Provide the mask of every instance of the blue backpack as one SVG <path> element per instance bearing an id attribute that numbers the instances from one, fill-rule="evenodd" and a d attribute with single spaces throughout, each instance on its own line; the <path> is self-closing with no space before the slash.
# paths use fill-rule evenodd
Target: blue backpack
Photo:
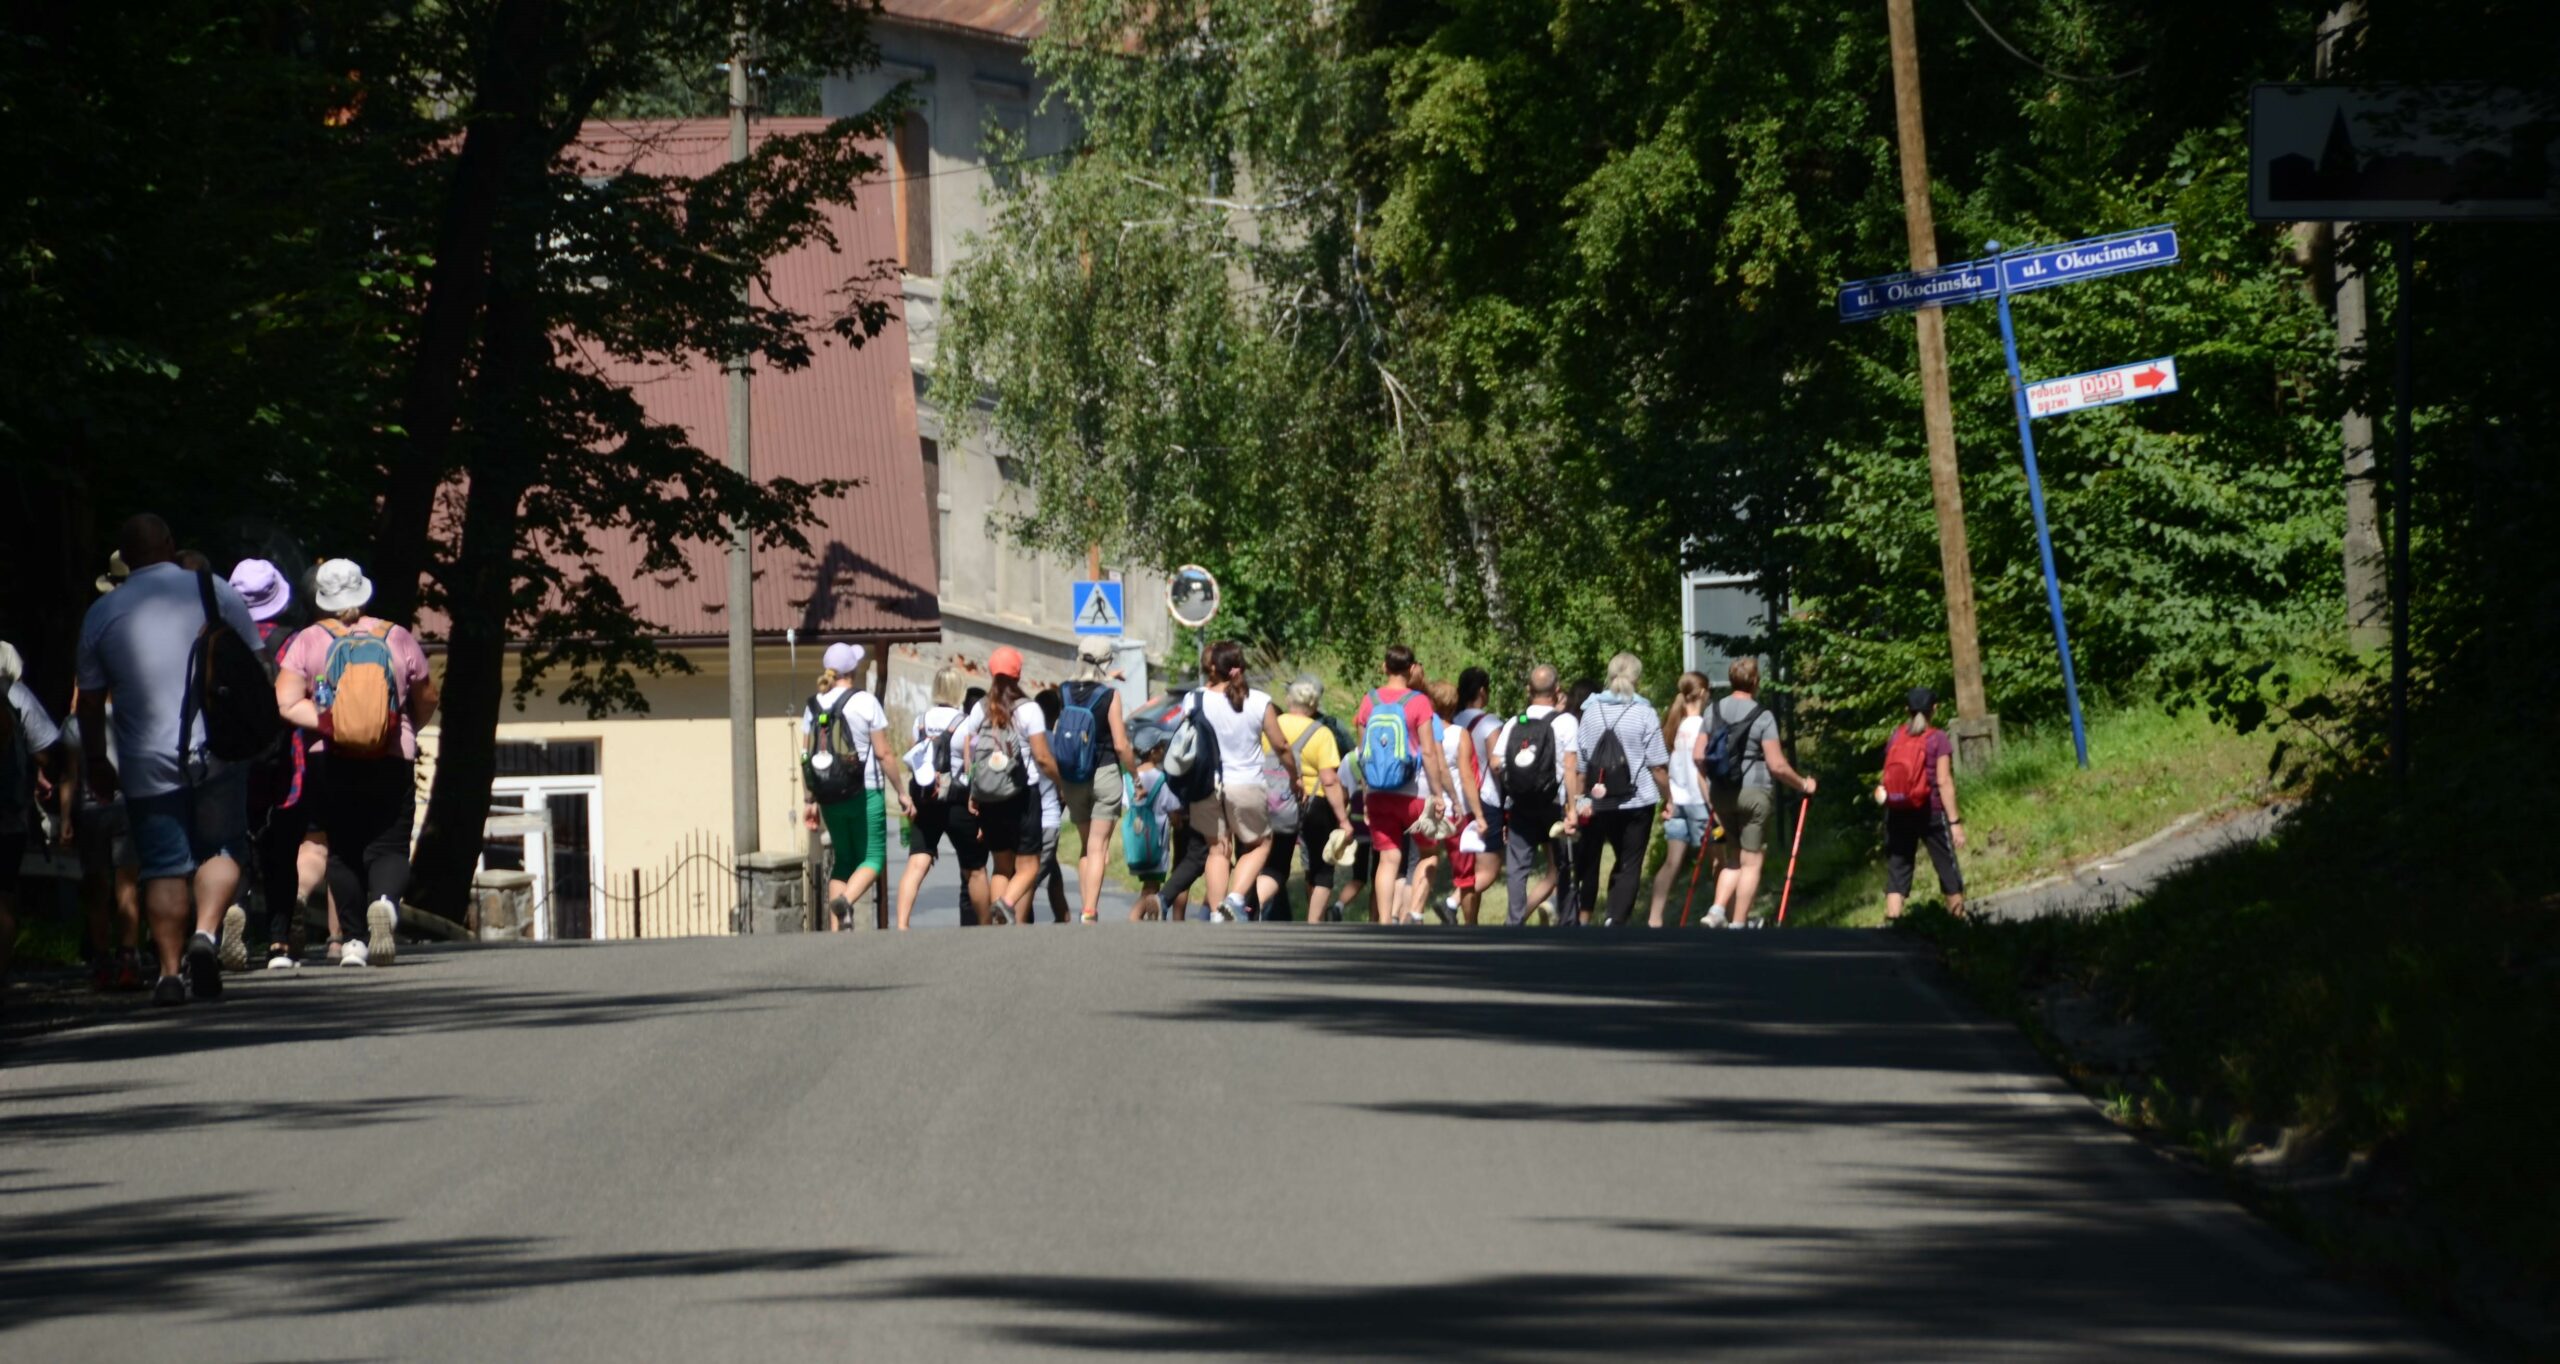
<path id="1" fill-rule="evenodd" d="M 1071 784 L 1091 782 L 1097 766 L 1099 721 L 1093 704 L 1108 688 L 1108 683 L 1090 682 L 1068 683 L 1061 688 L 1061 712 L 1049 735 L 1050 748 L 1062 782 Z"/>
<path id="2" fill-rule="evenodd" d="M 1121 779 L 1125 816 L 1122 826 L 1123 853 L 1126 864 L 1134 873 L 1153 871 L 1160 873 L 1167 863 L 1167 842 L 1164 813 L 1157 807 L 1157 797 L 1166 780 L 1161 773 L 1154 774 L 1151 780 L 1142 782 L 1135 774 L 1124 772 Z"/>
<path id="3" fill-rule="evenodd" d="M 1392 705 L 1383 701 L 1378 690 L 1370 694 L 1371 713 L 1364 726 L 1359 765 L 1363 783 L 1369 791 L 1393 793 L 1412 781 L 1418 769 L 1418 761 L 1411 748 L 1406 716 L 1400 704 Z"/>
<path id="4" fill-rule="evenodd" d="M 1710 730 L 1701 767 L 1712 784 L 1728 789 L 1738 787 L 1743 781 L 1748 764 L 1755 760 L 1765 760 L 1749 737 L 1753 727 L 1767 711 L 1765 706 L 1755 704 L 1738 724 L 1725 722 L 1720 705 L 1710 710 Z"/>

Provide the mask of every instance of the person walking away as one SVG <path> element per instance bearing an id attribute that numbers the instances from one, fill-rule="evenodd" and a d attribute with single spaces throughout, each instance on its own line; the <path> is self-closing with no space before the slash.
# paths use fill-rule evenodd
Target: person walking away
<path id="1" fill-rule="evenodd" d="M 1530 704 L 1498 730 L 1494 743 L 1496 769 L 1493 782 L 1502 810 L 1509 927 L 1524 926 L 1537 903 L 1555 897 L 1554 923 L 1572 924 L 1574 860 L 1570 831 L 1579 817 L 1580 781 L 1578 717 L 1561 707 L 1556 667 L 1541 663 L 1531 669 L 1525 682 Z M 1548 852 L 1550 868 L 1533 886 L 1530 878 L 1540 848 Z"/>
<path id="2" fill-rule="evenodd" d="M 1470 742 L 1470 769 L 1461 778 L 1474 793 L 1478 826 L 1461 835 L 1461 851 L 1475 858 L 1475 875 L 1459 887 L 1460 919 L 1470 926 L 1477 924 L 1484 892 L 1501 879 L 1504 854 L 1504 833 L 1499 795 L 1493 788 L 1495 739 L 1503 725 L 1502 717 L 1488 710 L 1491 678 L 1487 669 L 1472 666 L 1462 671 L 1457 686 L 1458 714 L 1452 722 L 1465 731 Z"/>
<path id="3" fill-rule="evenodd" d="M 314 604 L 325 617 L 293 637 L 278 660 L 275 697 L 286 718 L 302 730 L 317 793 L 313 814 L 329 842 L 327 877 L 330 894 L 339 906 L 365 905 L 366 937 L 345 942 L 341 966 L 390 965 L 395 955 L 398 906 L 408 882 L 416 797 L 417 730 L 433 719 L 439 696 L 425 654 L 410 630 L 365 614 L 374 586 L 354 560 L 323 560 L 314 571 Z"/>
<path id="4" fill-rule="evenodd" d="M 1429 696 L 1411 686 L 1416 669 L 1412 650 L 1398 643 L 1383 651 L 1384 682 L 1364 698 L 1353 721 L 1361 736 L 1358 750 L 1360 775 L 1366 791 L 1364 803 L 1375 858 L 1372 922 L 1397 922 L 1408 834 L 1425 813 L 1427 797 L 1448 791 L 1451 783 L 1444 755 L 1432 737 L 1436 718 Z"/>
<path id="5" fill-rule="evenodd" d="M 1078 643 L 1078 676 L 1061 685 L 1059 717 L 1049 736 L 1051 750 L 1059 768 L 1063 814 L 1078 829 L 1081 845 L 1079 868 L 1080 922 L 1096 924 L 1115 827 L 1123 817 L 1124 773 L 1134 769 L 1136 761 L 1122 699 L 1110 676 L 1115 641 L 1107 636 L 1084 636 Z"/>
<path id="6" fill-rule="evenodd" d="M 1641 662 L 1632 653 L 1620 652 L 1608 662 L 1606 690 L 1587 701 L 1578 732 L 1587 796 L 1591 803 L 1591 840 L 1594 850 L 1583 857 L 1596 876 L 1600 846 L 1613 854 L 1604 918 L 1607 927 L 1625 926 L 1642 877 L 1644 856 L 1669 783 L 1661 723 L 1652 705 L 1636 691 L 1641 679 Z"/>
<path id="7" fill-rule="evenodd" d="M 823 822 L 831 846 L 825 931 L 850 929 L 858 905 L 886 871 L 887 801 L 893 784 L 902 814 L 912 820 L 915 812 L 906 782 L 895 779 L 887 716 L 878 699 L 855 684 L 866 653 L 862 645 L 841 641 L 828 645 L 822 655 L 822 668 L 801 718 L 806 821 Z"/>
<path id="8" fill-rule="evenodd" d="M 240 647 L 254 652 L 257 634 L 244 604 L 228 584 L 181 569 L 169 527 L 147 512 L 128 519 L 119 532 L 119 552 L 131 571 L 124 583 L 92 605 L 83 620 L 75 665 L 83 734 L 109 736 L 116 762 L 109 764 L 107 744 L 92 742 L 84 755 L 87 781 L 103 802 L 124 791 L 158 971 L 152 992 L 155 1005 L 219 998 L 222 989 L 216 934 L 240 882 L 246 830 L 245 771 L 213 755 L 199 681 L 212 662 L 217 632 L 228 630 Z M 110 691 L 117 700 L 111 728 L 104 704 Z"/>
<path id="9" fill-rule="evenodd" d="M 1952 742 L 1945 731 L 1929 724 L 1936 696 L 1926 686 L 1913 688 L 1906 697 L 1907 722 L 1899 726 L 1887 744 L 1883 777 L 1873 795 L 1886 811 L 1885 843 L 1887 874 L 1886 916 L 1889 923 L 1901 918 L 1916 868 L 1916 852 L 1924 845 L 1928 850 L 1950 913 L 1960 919 L 1965 913 L 1964 883 L 1956 853 L 1966 845 L 1957 798 Z"/>
<path id="10" fill-rule="evenodd" d="M 57 790 L 68 784 L 61 765 L 64 755 L 61 732 L 33 690 L 22 681 L 24 662 L 15 646 L 0 640 L 0 692 L 5 692 L 7 704 L 0 707 L 0 989 L 4 986 L 18 931 L 15 911 L 24 854 L 31 839 L 42 829 L 42 812 L 55 801 Z"/>
<path id="11" fill-rule="evenodd" d="M 148 984 L 139 952 L 141 915 L 138 868 L 124 796 L 119 791 L 103 802 L 85 780 L 87 743 L 78 718 L 80 693 L 75 686 L 71 717 L 62 724 L 63 765 L 69 779 L 60 784 L 60 825 L 79 860 L 92 989 L 102 993 L 140 990 Z M 114 761 L 113 744 L 101 744 L 111 768 Z M 106 706 L 112 724 L 112 698 Z"/>
<path id="12" fill-rule="evenodd" d="M 1041 847 L 1032 894 L 1034 898 L 1045 896 L 1051 910 L 1053 923 L 1066 923 L 1070 915 L 1057 850 L 1065 818 L 1062 782 L 1054 799 L 1043 799 L 1041 814 Z M 1063 701 L 1059 688 L 1042 688 L 1032 699 L 1041 712 L 1054 759 L 1058 737 L 1057 727 L 1063 711 Z M 1037 918 L 1035 913 L 1025 918 L 1026 924 Z"/>
<path id="13" fill-rule="evenodd" d="M 1163 911 L 1162 891 L 1172 858 L 1170 821 L 1177 808 L 1167 797 L 1166 780 L 1160 766 L 1165 744 L 1160 729 L 1133 736 L 1135 762 L 1122 770 L 1121 802 L 1124 814 L 1120 827 L 1122 854 L 1127 870 L 1140 884 L 1140 893 L 1130 913 L 1131 923 L 1158 919 Z"/>
<path id="14" fill-rule="evenodd" d="M 1783 751 L 1776 716 L 1756 698 L 1761 674 L 1756 658 L 1743 657 L 1728 665 L 1729 693 L 1710 706 L 1708 722 L 1695 741 L 1694 761 L 1707 782 L 1709 801 L 1718 825 L 1721 855 L 1715 897 L 1705 921 L 1708 928 L 1747 928 L 1775 821 L 1776 785 L 1781 782 L 1809 799 L 1815 792 L 1816 780 L 1793 769 Z"/>
<path id="15" fill-rule="evenodd" d="M 1700 785 L 1700 769 L 1695 758 L 1698 737 L 1704 726 L 1703 713 L 1709 701 L 1709 683 L 1703 674 L 1691 670 L 1681 674 L 1673 701 L 1664 716 L 1666 751 L 1672 756 L 1669 765 L 1671 811 L 1665 821 L 1666 854 L 1653 885 L 1647 925 L 1657 930 L 1664 926 L 1667 901 L 1676 888 L 1682 864 L 1689 854 L 1706 855 L 1709 819 L 1706 795 Z"/>
<path id="16" fill-rule="evenodd" d="M 296 727 L 269 753 L 251 762 L 248 775 L 249 835 L 254 856 L 249 876 L 265 912 L 267 935 L 265 966 L 272 971 L 298 968 L 295 931 L 306 903 L 326 881 L 326 847 L 307 841 L 313 825 L 307 780 L 309 762 L 303 731 Z M 237 562 L 227 579 L 246 605 L 261 639 L 260 655 L 272 680 L 280 670 L 280 655 L 298 632 L 282 619 L 293 601 L 289 582 L 273 562 L 252 558 Z M 246 914 L 236 905 L 227 911 L 220 947 L 225 970 L 245 967 Z"/>
<path id="17" fill-rule="evenodd" d="M 1366 794 L 1357 760 L 1360 737 L 1350 724 L 1318 707 L 1313 717 L 1331 733 L 1343 760 L 1336 772 L 1342 784 L 1348 818 L 1348 857 L 1339 851 L 1326 860 L 1339 870 L 1332 874 L 1336 883 L 1322 913 L 1309 921 L 1344 921 L 1365 886 L 1372 882 L 1376 855 L 1366 818 Z"/>
<path id="18" fill-rule="evenodd" d="M 897 893 L 896 926 L 907 931 L 922 884 L 947 841 L 963 877 L 963 924 L 973 923 L 986 897 L 986 855 L 966 806 L 964 789 L 953 753 L 953 735 L 962 720 L 966 675 L 948 664 L 936 673 L 930 707 L 913 721 L 911 746 L 902 759 L 908 772 L 911 835 L 907 861 Z"/>
<path id="19" fill-rule="evenodd" d="M 1434 736 L 1450 779 L 1450 790 L 1440 798 L 1438 824 L 1444 832 L 1427 850 L 1418 845 L 1408 902 L 1408 923 L 1426 923 L 1425 913 L 1433 904 L 1433 859 L 1446 858 L 1451 880 L 1451 891 L 1437 906 L 1445 925 L 1459 923 L 1462 905 L 1461 891 L 1474 883 L 1484 821 L 1477 790 L 1478 771 L 1469 734 L 1460 723 L 1459 688 L 1450 682 L 1429 683 L 1437 725 Z"/>
<path id="20" fill-rule="evenodd" d="M 1288 744 L 1269 696 L 1247 683 L 1243 645 L 1226 639 L 1211 646 L 1204 686 L 1190 698 L 1194 711 L 1206 721 L 1216 742 L 1215 760 L 1219 766 L 1218 790 L 1189 807 L 1189 825 L 1208 845 L 1205 878 L 1212 922 L 1232 922 L 1245 918 L 1252 910 L 1248 897 L 1272 851 L 1269 796 L 1263 784 L 1263 757 L 1266 743 L 1275 751 L 1286 751 Z"/>
<path id="21" fill-rule="evenodd" d="M 1056 764 L 1047 743 L 1045 717 L 1022 686 L 1023 658 L 1018 650 L 1004 645 L 989 655 L 989 693 L 963 720 L 955 735 L 954 750 L 962 755 L 972 813 L 994 866 L 988 919 L 996 925 L 1034 921 L 1027 899 L 1037 876 L 1042 842 L 1042 814 L 1048 793 L 1054 790 Z"/>
<path id="22" fill-rule="evenodd" d="M 1583 793 L 1577 803 L 1576 818 L 1566 832 L 1573 858 L 1573 874 L 1568 880 L 1575 898 L 1570 908 L 1558 905 L 1557 921 L 1579 925 L 1589 923 L 1597 896 L 1600 843 L 1590 837 L 1592 802 L 1588 792 L 1589 774 L 1585 767 Z M 1578 736 L 1580 721 L 1590 698 L 1603 690 L 1599 679 L 1587 677 L 1575 681 L 1567 693 L 1564 709 L 1576 718 Z M 1572 916 L 1569 922 L 1564 916 L 1569 912 Z"/>
<path id="23" fill-rule="evenodd" d="M 1277 721 L 1286 743 L 1282 751 L 1293 755 L 1294 790 L 1300 807 L 1300 822 L 1295 840 L 1283 842 L 1273 856 L 1278 868 L 1263 875 L 1264 904 L 1279 899 L 1285 890 L 1293 852 L 1302 851 L 1306 865 L 1307 898 L 1304 921 L 1311 924 L 1324 922 L 1338 870 L 1326 853 L 1335 833 L 1350 828 L 1350 805 L 1342 778 L 1342 751 L 1336 734 L 1320 717 L 1323 683 L 1304 675 L 1291 683 L 1285 694 L 1286 711 Z"/>

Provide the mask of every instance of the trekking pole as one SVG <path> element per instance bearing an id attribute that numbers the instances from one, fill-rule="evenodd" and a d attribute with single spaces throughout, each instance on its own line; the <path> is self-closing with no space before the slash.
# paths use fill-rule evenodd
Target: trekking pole
<path id="1" fill-rule="evenodd" d="M 1784 925 L 1788 901 L 1791 894 L 1793 878 L 1805 823 L 1805 814 L 1809 807 L 1809 796 L 1800 801 L 1799 815 L 1792 841 L 1787 873 L 1782 891 L 1781 902 L 1776 922 L 1779 927 Z"/>
<path id="2" fill-rule="evenodd" d="M 1688 925 L 1700 874 L 1705 863 L 1709 860 L 1708 853 L 1709 845 L 1705 840 L 1705 831 L 1700 830 L 1701 843 L 1693 852 L 1693 868 L 1691 884 L 1685 897 L 1679 923 L 1684 930 Z"/>

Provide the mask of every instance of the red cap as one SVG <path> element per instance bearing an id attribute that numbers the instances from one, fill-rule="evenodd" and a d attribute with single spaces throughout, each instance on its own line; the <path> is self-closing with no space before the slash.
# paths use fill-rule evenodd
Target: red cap
<path id="1" fill-rule="evenodd" d="M 988 671 L 993 676 L 1010 676 L 1018 679 L 1022 676 L 1024 661 L 1019 651 L 1011 646 L 1003 646 L 992 652 L 988 660 Z"/>

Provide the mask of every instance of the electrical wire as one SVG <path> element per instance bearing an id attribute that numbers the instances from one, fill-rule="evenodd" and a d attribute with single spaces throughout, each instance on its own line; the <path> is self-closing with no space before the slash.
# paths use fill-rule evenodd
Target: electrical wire
<path id="1" fill-rule="evenodd" d="M 1971 0 L 1963 0 L 1964 6 L 1983 32 L 2011 56 L 2053 78 L 2080 83 L 2099 84 L 2125 80 L 2143 73 L 2151 67 L 2149 62 L 2121 72 L 2097 76 L 2076 75 L 2058 70 L 2030 56 L 2011 43 L 1996 30 Z"/>

